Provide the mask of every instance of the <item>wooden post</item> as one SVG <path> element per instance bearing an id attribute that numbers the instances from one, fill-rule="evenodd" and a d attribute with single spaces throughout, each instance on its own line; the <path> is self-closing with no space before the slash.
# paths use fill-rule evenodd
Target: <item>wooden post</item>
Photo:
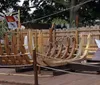
<path id="1" fill-rule="evenodd" d="M 52 36 L 53 29 L 51 27 L 49 30 L 49 41 L 52 42 L 53 41 Z"/>
<path id="2" fill-rule="evenodd" d="M 34 63 L 33 61 L 34 71 L 34 85 L 38 85 L 38 72 L 37 65 L 36 52 L 36 48 L 34 48 L 33 51 L 33 59 Z"/>
<path id="3" fill-rule="evenodd" d="M 78 30 L 75 30 L 75 34 L 76 42 L 76 47 L 77 47 L 79 43 L 79 38 L 78 40 L 79 36 L 78 38 L 79 33 L 78 35 Z"/>
<path id="4" fill-rule="evenodd" d="M 33 45 L 32 40 L 32 30 L 28 30 L 28 41 L 29 51 L 32 55 L 32 50 L 33 46 L 32 43 Z"/>
<path id="5" fill-rule="evenodd" d="M 51 28 L 49 30 L 49 35 L 50 47 L 52 47 L 52 44 L 51 44 L 53 41 L 53 35 L 52 37 L 54 25 L 54 23 Z"/>
<path id="6" fill-rule="evenodd" d="M 42 30 L 39 30 L 38 39 L 38 51 L 41 53 L 43 53 L 43 37 Z"/>
<path id="7" fill-rule="evenodd" d="M 37 53 L 38 51 L 38 38 L 37 29 L 35 32 L 35 44 L 34 42 L 36 49 Z"/>
<path id="8" fill-rule="evenodd" d="M 55 44 L 56 40 L 56 29 L 54 29 L 53 32 L 53 44 Z"/>

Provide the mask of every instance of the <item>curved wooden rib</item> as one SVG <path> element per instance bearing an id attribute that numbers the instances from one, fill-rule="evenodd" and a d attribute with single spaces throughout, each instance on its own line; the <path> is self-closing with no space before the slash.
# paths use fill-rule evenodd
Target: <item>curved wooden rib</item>
<path id="1" fill-rule="evenodd" d="M 85 60 L 88 53 L 88 49 L 90 45 L 91 36 L 90 33 L 87 37 L 87 42 L 86 46 L 82 55 L 77 58 L 73 60 L 70 61 L 75 61 L 73 62 L 78 61 L 82 62 L 80 61 Z"/>
<path id="2" fill-rule="evenodd" d="M 67 63 L 80 62 L 83 60 L 85 60 L 88 53 L 88 49 L 90 45 L 91 36 L 92 35 L 88 34 L 87 39 L 87 43 L 85 49 L 84 47 L 84 51 L 82 55 L 83 47 L 83 42 L 82 44 L 83 39 L 81 40 L 80 47 L 78 48 L 80 48 L 76 56 L 77 57 L 75 57 L 72 59 L 67 60 Z M 81 49 L 81 50 L 80 51 L 80 49 Z M 65 60 L 65 62 L 66 62 L 66 61 Z"/>
<path id="3" fill-rule="evenodd" d="M 45 54 L 45 55 L 49 55 L 52 48 L 52 43 L 50 42 L 49 46 L 46 47 L 48 48 L 46 53 Z"/>
<path id="4" fill-rule="evenodd" d="M 63 38 L 62 38 L 57 41 L 55 43 L 51 50 L 51 53 L 48 53 L 51 55 L 46 55 L 38 53 L 37 54 L 38 57 L 37 58 L 38 65 L 39 64 L 44 66 L 48 66 L 42 61 L 46 58 L 49 59 L 52 59 L 50 58 L 54 59 L 54 55 L 59 56 L 61 52 L 62 47 L 62 43 L 60 43 L 59 48 L 60 49 L 57 49 L 57 45 L 56 45 L 58 41 L 59 43 L 61 39 L 62 42 Z M 57 51 L 57 54 L 54 53 Z M 39 60 L 40 60 L 40 61 L 39 62 Z M 41 64 L 41 63 L 42 63 L 43 64 Z"/>
<path id="5" fill-rule="evenodd" d="M 45 56 L 51 57 L 55 54 L 55 50 L 56 52 L 58 45 L 57 47 L 57 43 L 63 40 L 63 38 L 61 38 L 59 39 L 53 43 L 52 42 L 48 42 L 50 43 L 47 49 L 47 52 L 44 54 L 40 54 L 42 53 L 37 52 L 37 55 L 47 57 Z"/>
<path id="6" fill-rule="evenodd" d="M 80 42 L 78 47 L 76 48 L 77 52 L 75 56 L 75 58 L 74 56 L 72 60 L 79 58 L 82 54 L 83 48 L 83 37 L 81 35 L 80 40 Z"/>
<path id="7" fill-rule="evenodd" d="M 51 50 L 51 54 L 50 52 L 49 55 L 45 55 L 43 54 L 37 53 L 37 55 L 42 57 L 43 58 L 52 58 L 59 57 L 60 54 L 62 49 L 62 40 L 65 38 L 63 37 L 61 38 L 54 43 L 54 46 L 52 45 L 53 46 Z M 58 45 L 58 43 L 59 43 L 59 44 Z"/>
<path id="8" fill-rule="evenodd" d="M 61 54 L 62 49 L 63 45 L 61 44 L 60 46 L 59 44 L 56 50 L 56 54 L 51 57 L 53 58 L 58 58 Z"/>
<path id="9" fill-rule="evenodd" d="M 44 62 L 49 66 L 58 66 L 65 65 L 69 63 L 71 63 L 75 61 L 79 61 L 83 60 L 86 56 L 88 52 L 88 50 L 85 50 L 83 54 L 83 55 L 80 56 L 81 52 L 78 53 L 76 58 L 66 59 L 53 59 L 55 60 L 51 59 L 53 60 L 47 59 L 45 59 Z M 87 44 L 85 49 L 87 49 L 89 47 L 90 41 L 90 33 L 87 38 Z M 80 50 L 80 49 L 79 48 L 79 50 Z"/>
<path id="10" fill-rule="evenodd" d="M 75 50 L 76 46 L 76 38 L 74 37 L 72 37 L 72 41 L 73 45 L 72 46 L 71 51 L 68 57 L 65 58 L 68 59 L 72 58 L 73 54 L 74 54 L 76 49 Z"/>
<path id="11" fill-rule="evenodd" d="M 63 53 L 63 55 L 58 58 L 50 58 L 52 59 L 45 58 L 44 61 L 48 66 L 57 66 L 62 65 L 63 61 L 62 63 L 61 61 L 65 60 L 60 58 L 62 57 L 66 57 L 67 55 L 66 55 L 68 51 L 68 49 L 66 50 L 65 48 L 65 53 Z M 71 54 L 72 56 L 75 50 L 75 48 L 76 42 L 74 38 L 73 39 L 73 43 L 72 50 L 70 51 L 72 51 L 70 55 L 67 57 L 71 57 Z M 69 39 L 67 39 L 68 41 L 69 43 Z M 68 48 L 67 46 L 66 48 Z M 68 45 L 68 44 L 67 43 L 67 45 Z M 68 58 L 66 58 L 66 59 L 67 59 Z M 61 62 L 61 63 L 60 64 L 60 62 Z"/>
<path id="12" fill-rule="evenodd" d="M 55 43 L 56 45 L 55 49 L 52 56 L 51 54 L 49 58 L 56 58 L 60 56 L 61 52 L 63 47 L 62 42 L 64 38 L 63 36 L 62 38 L 56 41 L 58 43 Z M 48 56 L 47 55 L 47 57 L 48 57 Z"/>
<path id="13" fill-rule="evenodd" d="M 65 37 L 63 40 L 61 46 L 60 44 L 60 48 L 56 56 L 55 54 L 54 57 L 51 59 L 62 59 L 67 57 L 69 52 L 70 42 L 70 41 L 69 37 Z M 66 45 L 63 45 L 62 47 L 62 45 L 65 40 L 67 40 L 66 41 Z M 65 39 L 65 38 L 66 38 L 67 39 Z"/>
<path id="14" fill-rule="evenodd" d="M 64 50 L 62 50 L 62 55 L 60 54 L 60 57 L 58 57 L 59 59 L 68 59 L 71 58 L 72 55 L 74 54 L 75 51 L 75 47 L 76 47 L 76 39 L 74 37 L 72 37 L 72 43 L 73 43 L 72 47 L 70 48 L 70 38 L 68 36 L 66 41 L 67 42 Z M 72 49 L 70 50 L 70 53 L 69 53 L 69 49 Z M 68 55 L 69 54 L 69 55 Z M 57 57 L 56 57 L 57 58 Z"/>
<path id="15" fill-rule="evenodd" d="M 66 58 L 67 54 L 68 55 L 70 44 L 70 40 L 68 36 L 67 40 L 67 44 L 65 45 L 65 49 L 63 55 L 59 58 L 63 59 Z"/>

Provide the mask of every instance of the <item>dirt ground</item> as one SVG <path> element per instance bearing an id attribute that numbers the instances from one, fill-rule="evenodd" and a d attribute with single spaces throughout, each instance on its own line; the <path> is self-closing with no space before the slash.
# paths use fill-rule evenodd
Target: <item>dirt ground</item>
<path id="1" fill-rule="evenodd" d="M 48 73 L 43 73 L 43 71 L 41 76 L 40 74 L 38 79 L 39 85 L 100 85 L 100 75 L 96 74 L 95 72 L 93 73 L 89 72 L 91 73 L 85 73 L 87 72 L 83 73 L 68 73 L 61 75 L 55 76 L 54 77 L 50 71 L 50 73 L 46 72 Z M 16 73 L 14 69 L 0 69 L 0 85 L 34 85 L 34 78 L 33 71 L 26 72 L 22 73 Z M 12 75 L 13 74 L 15 75 Z M 24 74 L 26 75 L 23 75 Z"/>

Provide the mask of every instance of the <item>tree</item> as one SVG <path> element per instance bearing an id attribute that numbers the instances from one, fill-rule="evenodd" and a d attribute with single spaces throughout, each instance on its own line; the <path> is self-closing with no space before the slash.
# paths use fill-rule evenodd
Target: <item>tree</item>
<path id="1" fill-rule="evenodd" d="M 21 22 L 33 21 L 33 23 L 51 23 L 53 19 L 57 18 L 58 20 L 58 18 L 63 20 L 65 20 L 69 23 L 71 27 L 75 27 L 76 25 L 76 15 L 77 17 L 77 26 L 80 26 L 88 24 L 95 23 L 96 18 L 97 19 L 100 19 L 99 14 L 100 16 L 100 10 L 99 12 L 100 6 L 100 0 L 92 1 L 87 3 L 87 4 L 80 6 L 76 6 L 77 5 L 81 3 L 83 3 L 89 0 L 25 0 L 22 6 L 20 6 L 16 3 L 20 1 L 19 0 L 3 0 L 0 2 L 1 6 L 0 4 L 0 10 L 3 14 L 5 9 L 5 11 L 10 11 L 7 9 L 12 8 L 16 11 L 18 11 L 19 8 L 21 11 Z M 77 7 L 75 7 L 69 10 L 67 10 L 63 12 L 47 17 L 46 16 L 51 14 L 56 13 L 56 12 L 66 10 L 64 9 L 72 7 L 75 6 Z M 32 8 L 36 9 L 30 14 L 29 12 Z M 42 17 L 44 18 L 41 18 Z"/>
<path id="2" fill-rule="evenodd" d="M 11 8 L 13 8 L 15 10 L 19 9 L 16 7 L 18 6 L 17 3 L 18 2 L 21 0 L 1 0 L 0 3 L 0 12 L 4 14 L 5 14 L 10 11 L 8 10 Z"/>
<path id="3" fill-rule="evenodd" d="M 81 7 L 78 12 L 79 12 L 80 18 L 80 20 L 81 24 L 80 22 L 81 27 L 83 25 L 87 26 L 85 25 L 95 25 L 95 21 L 98 20 L 100 20 L 100 0 L 96 0 L 98 1 L 94 1 L 90 2 L 87 4 Z"/>
<path id="4" fill-rule="evenodd" d="M 34 19 L 40 18 L 45 16 L 46 17 L 48 15 L 55 13 L 59 11 L 62 11 L 66 9 L 66 6 L 63 6 L 66 4 L 60 3 L 58 2 L 62 0 L 44 0 L 41 5 L 39 5 L 31 16 L 35 18 Z M 51 23 L 51 21 L 55 18 L 59 18 L 64 19 L 68 21 L 69 13 L 69 11 L 67 11 L 57 14 L 54 15 L 40 20 L 41 21 L 36 21 L 40 23 L 40 22 L 44 22 Z"/>
<path id="5" fill-rule="evenodd" d="M 7 24 L 5 20 L 1 21 L 0 22 L 0 38 L 3 38 L 3 34 L 7 31 L 8 31 Z"/>

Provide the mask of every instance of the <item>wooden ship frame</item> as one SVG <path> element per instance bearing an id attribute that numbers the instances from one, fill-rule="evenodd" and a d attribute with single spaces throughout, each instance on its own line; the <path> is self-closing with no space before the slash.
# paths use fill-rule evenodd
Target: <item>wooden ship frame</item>
<path id="1" fill-rule="evenodd" d="M 69 35 L 67 35 L 67 34 L 63 36 L 59 39 L 52 42 L 52 35 L 53 30 L 51 27 L 49 35 L 50 33 L 49 43 L 47 49 L 48 49 L 47 51 L 43 53 L 39 52 L 36 51 L 36 56 L 35 54 L 37 61 L 37 66 L 40 67 L 51 67 L 53 68 L 58 67 L 63 67 L 67 69 L 77 71 L 75 70 L 84 71 L 95 71 L 99 72 L 100 70 L 100 62 L 96 60 L 90 60 L 85 57 L 89 54 L 89 53 L 91 38 L 91 33 L 89 34 L 81 34 L 83 35 L 79 36 L 80 38 L 80 42 L 81 43 L 77 44 L 77 40 L 75 36 Z M 14 33 L 12 33 L 11 40 L 8 38 L 8 34 L 6 32 L 4 35 L 4 43 L 2 46 L 0 42 L 0 68 L 15 68 L 17 70 L 18 68 L 22 68 L 29 67 L 33 66 L 34 62 L 34 60 L 28 57 L 29 53 L 27 53 L 25 48 L 24 41 L 24 37 L 22 33 L 20 31 L 18 34 Z M 83 36 L 87 36 L 87 43 L 83 49 Z M 19 37 L 19 41 L 18 42 L 17 37 Z M 17 43 L 19 43 L 19 47 L 18 48 Z M 8 42 L 11 41 L 11 43 Z"/>

